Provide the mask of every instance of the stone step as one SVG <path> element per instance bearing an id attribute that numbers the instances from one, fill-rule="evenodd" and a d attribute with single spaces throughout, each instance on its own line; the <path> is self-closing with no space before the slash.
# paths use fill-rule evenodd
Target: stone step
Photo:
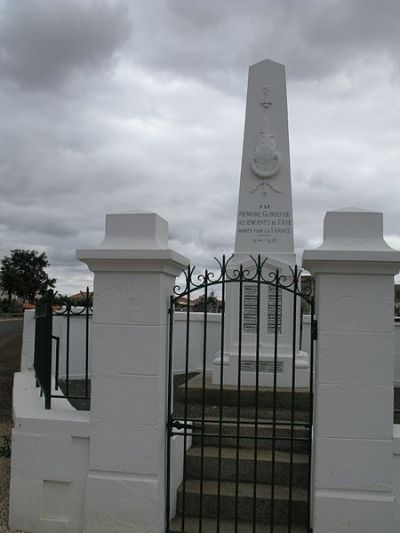
<path id="1" fill-rule="evenodd" d="M 179 380 L 176 381 L 174 396 L 176 401 L 181 402 L 185 402 L 186 394 L 188 403 L 196 403 L 201 404 L 203 399 L 203 389 L 204 394 L 205 403 L 210 405 L 219 406 L 222 398 L 222 404 L 226 406 L 237 406 L 239 394 L 237 386 L 224 384 L 221 396 L 220 384 L 211 384 L 211 372 L 206 372 L 205 387 L 203 388 L 203 374 L 199 374 L 193 377 L 191 373 L 188 377 L 187 386 L 187 392 L 185 382 L 181 383 L 184 376 Z M 276 408 L 290 410 L 292 405 L 292 390 L 285 388 L 277 388 L 275 394 L 273 387 L 259 387 L 257 396 L 260 407 L 268 408 L 273 406 L 274 396 L 275 396 Z M 308 412 L 310 405 L 310 394 L 308 389 L 296 389 L 294 397 L 294 402 L 295 410 L 305 411 Z M 240 391 L 240 402 L 243 407 L 253 407 L 255 403 L 256 392 L 255 387 L 245 386 L 241 386 Z"/>
<path id="2" fill-rule="evenodd" d="M 240 448 L 249 448 L 254 449 L 255 431 L 254 423 L 240 424 L 239 443 L 237 442 L 237 426 L 234 418 L 231 423 L 223 422 L 221 429 L 217 418 L 215 422 L 211 421 L 205 423 L 203 437 L 200 429 L 193 434 L 192 441 L 193 445 L 198 446 L 202 445 L 207 446 L 218 447 L 221 439 L 221 445 L 225 448 L 236 448 L 238 444 Z M 284 424 L 275 427 L 275 449 L 281 451 L 290 451 L 291 447 L 291 440 L 292 429 L 290 425 Z M 309 446 L 309 430 L 305 427 L 293 427 L 293 450 L 298 453 L 307 453 Z M 268 425 L 258 426 L 257 433 L 258 437 L 258 450 L 268 450 L 272 448 L 273 444 L 273 427 L 271 423 Z M 219 437 L 221 431 L 222 438 Z"/>
<path id="3" fill-rule="evenodd" d="M 224 481 L 220 485 L 220 518 L 231 520 L 235 519 L 236 483 Z M 208 518 L 217 518 L 218 485 L 217 481 L 204 480 L 203 484 L 201 516 Z M 238 520 L 253 521 L 253 504 L 254 496 L 252 483 L 238 483 Z M 292 519 L 294 525 L 305 525 L 307 521 L 307 490 L 295 486 L 292 490 Z M 289 505 L 289 488 L 276 485 L 274 489 L 274 524 L 287 524 Z M 200 510 L 200 480 L 188 479 L 185 485 L 185 516 L 199 516 Z M 256 496 L 256 521 L 267 522 L 271 519 L 271 486 L 258 484 Z M 178 490 L 178 498 L 177 507 L 178 513 L 182 513 L 183 491 L 183 483 Z"/>
<path id="4" fill-rule="evenodd" d="M 188 403 L 186 409 L 186 419 L 203 418 L 203 408 L 201 403 Z M 256 410 L 254 406 L 241 406 L 240 411 L 240 419 L 255 422 Z M 274 417 L 274 410 L 271 408 L 263 408 L 259 407 L 257 419 L 259 423 L 272 421 Z M 204 418 L 218 418 L 220 415 L 220 406 L 215 404 L 205 404 L 204 409 Z M 290 424 L 292 414 L 290 410 L 278 408 L 275 411 L 275 419 L 279 421 L 284 421 Z M 222 419 L 236 419 L 238 410 L 237 406 L 223 406 L 222 415 Z M 173 410 L 174 418 L 182 420 L 185 416 L 185 404 L 181 402 L 174 402 Z M 293 417 L 295 422 L 309 422 L 309 411 L 296 410 Z"/>
<path id="5" fill-rule="evenodd" d="M 251 448 L 241 448 L 237 457 L 236 449 L 222 447 L 221 452 L 221 480 L 236 481 L 236 475 L 237 463 L 239 468 L 239 481 L 252 483 L 254 478 L 255 451 Z M 275 484 L 287 486 L 290 480 L 290 453 L 286 452 L 275 451 L 274 468 Z M 308 455 L 294 453 L 292 467 L 292 486 L 307 487 L 308 483 Z M 203 448 L 203 479 L 218 480 L 219 447 L 207 447 Z M 266 484 L 270 483 L 272 472 L 272 450 L 259 449 L 257 453 L 257 483 Z M 201 479 L 201 463 L 202 449 L 198 446 L 192 446 L 186 454 L 186 476 L 190 479 Z"/>
<path id="6" fill-rule="evenodd" d="M 221 519 L 218 524 L 219 528 L 217 531 L 217 523 L 216 519 L 204 518 L 202 520 L 202 533 L 225 533 L 233 533 L 235 530 L 235 522 L 232 520 Z M 171 521 L 170 528 L 170 533 L 198 533 L 199 529 L 199 518 L 189 517 L 185 517 L 184 525 L 184 529 L 182 529 L 182 517 L 178 515 Z M 238 521 L 237 528 L 238 533 L 270 533 L 269 524 L 265 523 L 256 523 L 255 532 L 254 531 L 252 522 Z M 288 525 L 275 525 L 273 529 L 274 533 L 288 533 Z M 291 533 L 308 533 L 308 527 L 292 526 Z"/>

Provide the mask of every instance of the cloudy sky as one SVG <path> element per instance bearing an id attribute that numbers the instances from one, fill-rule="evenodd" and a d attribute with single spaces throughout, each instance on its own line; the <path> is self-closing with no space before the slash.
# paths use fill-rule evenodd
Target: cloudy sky
<path id="1" fill-rule="evenodd" d="M 387 241 L 400 249 L 399 199 L 400 178 L 400 2 L 396 0 L 247 0 L 0 0 L 0 257 L 15 248 L 46 250 L 61 292 L 75 292 L 91 280 L 86 268 L 75 260 L 75 249 L 99 243 L 104 231 L 104 213 L 143 209 L 157 212 L 169 221 L 171 246 L 190 258 L 193 264 L 209 265 L 213 256 L 233 249 L 241 159 L 248 66 L 267 57 L 286 65 L 287 71 L 295 240 L 299 259 L 302 250 L 320 244 L 324 211 L 351 205 L 383 211 Z"/>

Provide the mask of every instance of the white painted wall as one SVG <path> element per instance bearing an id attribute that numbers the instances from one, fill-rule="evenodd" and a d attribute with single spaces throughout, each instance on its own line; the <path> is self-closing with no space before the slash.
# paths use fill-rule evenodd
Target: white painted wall
<path id="1" fill-rule="evenodd" d="M 85 318 L 81 316 L 71 317 L 70 354 L 70 378 L 79 378 L 84 376 L 85 368 L 85 343 L 86 329 Z M 190 319 L 189 370 L 193 371 L 201 371 L 203 363 L 203 313 L 191 312 Z M 184 372 L 185 366 L 186 344 L 186 312 L 174 312 L 174 373 Z M 27 310 L 24 316 L 23 340 L 21 370 L 28 370 L 33 368 L 35 310 Z M 207 349 L 206 366 L 208 370 L 212 369 L 213 361 L 216 353 L 220 350 L 221 334 L 221 313 L 209 313 L 207 331 Z M 53 321 L 53 334 L 59 336 L 61 340 L 60 349 L 60 376 L 65 375 L 66 341 L 67 320 L 65 316 L 54 316 Z M 308 353 L 310 345 L 310 317 L 305 315 L 303 323 L 303 335 L 302 350 Z M 91 339 L 92 329 L 92 321 L 90 318 L 89 339 Z M 55 344 L 53 340 L 53 370 L 55 358 Z M 400 355 L 400 323 L 399 326 L 398 345 Z M 91 368 L 91 355 L 89 351 L 89 375 Z M 400 356 L 399 358 L 399 385 L 400 383 Z"/>
<path id="2" fill-rule="evenodd" d="M 21 372 L 28 371 L 33 369 L 34 359 L 35 330 L 35 310 L 33 309 L 31 310 L 25 310 L 23 320 L 23 334 L 21 354 Z"/>
<path id="3" fill-rule="evenodd" d="M 204 320 L 204 314 L 200 312 L 198 313 L 190 313 L 189 360 L 189 369 L 193 371 L 200 371 L 203 367 L 203 342 Z M 186 312 L 174 312 L 174 320 L 175 318 L 173 337 L 174 345 L 174 362 L 173 367 L 175 373 L 184 372 L 185 368 L 186 344 L 186 335 L 187 329 L 186 316 Z M 221 314 L 215 313 L 208 313 L 207 318 L 207 344 L 206 365 L 207 369 L 211 370 L 215 355 L 220 348 L 221 336 Z"/>
<path id="4" fill-rule="evenodd" d="M 81 379 L 85 377 L 86 345 L 86 318 L 84 314 L 82 315 L 70 315 L 69 355 L 69 375 L 71 379 Z M 67 337 L 67 317 L 62 315 L 52 317 L 53 318 L 53 334 L 60 336 L 60 377 L 65 377 L 66 373 Z M 90 342 L 92 331 L 92 320 L 89 316 L 89 360 L 88 362 L 89 376 L 91 372 L 91 363 Z M 55 341 L 53 341 L 53 368 L 54 370 L 55 352 Z"/>
<path id="5" fill-rule="evenodd" d="M 10 495 L 10 512 L 9 519 L 10 527 L 36 533 L 79 533 L 82 528 L 86 479 L 89 469 L 89 442 L 91 427 L 89 413 L 75 410 L 68 402 L 60 399 L 52 399 L 52 409 L 45 411 L 43 398 L 39 396 L 35 383 L 33 372 L 16 373 L 14 379 L 13 402 L 14 428 L 12 434 L 11 478 Z"/>

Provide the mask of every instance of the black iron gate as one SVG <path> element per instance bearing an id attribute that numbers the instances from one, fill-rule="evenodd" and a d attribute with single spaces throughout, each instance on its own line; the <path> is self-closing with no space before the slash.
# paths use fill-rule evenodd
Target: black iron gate
<path id="1" fill-rule="evenodd" d="M 186 280 L 182 286 L 176 286 L 170 304 L 169 341 L 168 427 L 166 510 L 167 533 L 184 532 L 271 532 L 310 532 L 313 380 L 313 342 L 316 337 L 312 284 L 301 291 L 301 271 L 296 267 L 278 268 L 266 259 L 250 257 L 246 264 L 234 265 L 234 256 L 218 261 L 218 270 L 196 275 L 190 265 L 184 274 Z M 308 350 L 308 356 L 300 350 L 302 344 Z M 218 354 L 214 348 L 218 334 Z M 306 313 L 310 317 L 303 323 Z"/>

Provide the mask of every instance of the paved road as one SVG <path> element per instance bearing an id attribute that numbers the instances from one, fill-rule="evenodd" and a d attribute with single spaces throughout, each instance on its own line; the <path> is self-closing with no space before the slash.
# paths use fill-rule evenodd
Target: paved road
<path id="1" fill-rule="evenodd" d="M 0 319 L 0 337 L 2 337 L 14 335 L 18 335 L 22 333 L 23 319 Z"/>

